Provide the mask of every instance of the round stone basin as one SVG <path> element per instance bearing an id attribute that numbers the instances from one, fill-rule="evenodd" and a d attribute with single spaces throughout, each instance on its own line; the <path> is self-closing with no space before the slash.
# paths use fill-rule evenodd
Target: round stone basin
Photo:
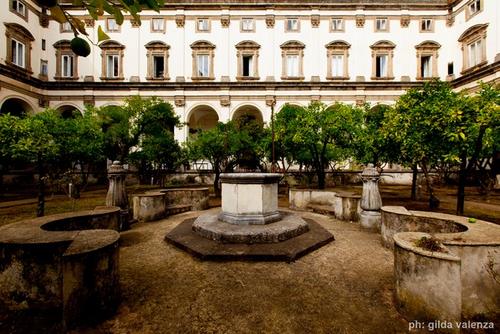
<path id="1" fill-rule="evenodd" d="M 280 220 L 281 216 L 278 210 L 278 182 L 282 174 L 272 173 L 221 173 L 222 193 L 222 211 L 219 216 L 220 220 L 227 223 L 243 225 L 266 224 Z"/>

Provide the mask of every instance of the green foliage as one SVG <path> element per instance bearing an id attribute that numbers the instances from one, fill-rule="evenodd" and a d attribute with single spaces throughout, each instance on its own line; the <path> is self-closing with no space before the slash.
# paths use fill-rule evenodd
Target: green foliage
<path id="1" fill-rule="evenodd" d="M 329 107 L 319 102 L 311 102 L 307 108 L 286 105 L 277 116 L 275 124 L 277 140 L 286 150 L 293 160 L 302 165 L 309 166 L 317 173 L 319 189 L 325 187 L 325 169 L 329 167 L 335 168 L 336 163 L 345 161 L 354 155 L 357 139 L 361 136 L 363 120 L 363 110 L 356 107 L 339 103 Z"/>
<path id="2" fill-rule="evenodd" d="M 109 106 L 101 108 L 97 112 L 100 118 L 102 129 L 104 134 L 105 150 L 106 156 L 111 159 L 126 162 L 133 147 L 138 151 L 143 152 L 135 154 L 135 160 L 147 159 L 151 162 L 161 164 L 166 163 L 172 165 L 173 157 L 178 154 L 179 148 L 173 138 L 174 127 L 179 125 L 179 118 L 175 115 L 172 105 L 156 97 L 148 98 L 142 98 L 139 96 L 134 96 L 127 99 L 123 106 Z M 159 150 L 159 145 L 168 145 L 163 149 Z M 169 152 L 174 153 L 169 157 Z"/>

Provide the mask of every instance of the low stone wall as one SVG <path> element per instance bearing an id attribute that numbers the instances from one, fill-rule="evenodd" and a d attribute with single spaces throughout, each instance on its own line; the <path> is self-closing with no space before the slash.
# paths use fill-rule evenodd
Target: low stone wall
<path id="1" fill-rule="evenodd" d="M 161 193 L 165 194 L 167 203 L 172 204 L 187 205 L 191 205 L 192 210 L 200 211 L 205 210 L 209 208 L 209 188 L 178 188 L 174 189 L 170 189 L 160 190 Z"/>
<path id="2" fill-rule="evenodd" d="M 335 202 L 335 192 L 327 190 L 309 189 L 302 189 L 290 188 L 289 191 L 289 205 L 291 209 L 300 210 L 307 210 L 309 204 L 327 205 L 334 206 Z"/>
<path id="3" fill-rule="evenodd" d="M 431 212 L 409 211 L 402 207 L 382 207 L 382 242 L 387 248 L 394 247 L 395 261 L 396 303 L 401 313 L 409 320 L 432 321 L 437 319 L 451 322 L 478 319 L 492 321 L 500 316 L 500 226 L 480 220 L 469 222 L 466 217 Z M 422 237 L 430 237 L 431 233 L 443 250 L 431 252 L 415 244 Z M 454 332 L 460 331 L 455 327 Z"/>
<path id="4" fill-rule="evenodd" d="M 306 189 L 289 189 L 289 208 L 296 210 L 307 210 L 311 208 L 311 206 L 318 206 L 329 207 L 337 219 L 347 221 L 359 221 L 359 214 L 361 210 L 360 205 L 361 196 L 354 193 L 346 192 L 339 192 L 328 190 Z"/>
<path id="5" fill-rule="evenodd" d="M 0 228 L 0 308 L 11 311 L 17 317 L 28 316 L 27 320 L 31 321 L 48 316 L 61 323 L 57 327 L 63 331 L 79 325 L 94 322 L 114 312 L 119 302 L 119 273 L 118 269 L 119 247 L 119 207 L 108 207 L 95 210 L 53 215 L 14 223 Z"/>
<path id="6" fill-rule="evenodd" d="M 133 215 L 134 219 L 144 222 L 157 220 L 165 217 L 168 215 L 169 209 L 175 206 L 189 206 L 188 210 L 206 210 L 209 206 L 209 188 L 176 188 L 174 189 L 167 189 L 156 191 L 146 192 L 148 193 L 133 196 Z"/>

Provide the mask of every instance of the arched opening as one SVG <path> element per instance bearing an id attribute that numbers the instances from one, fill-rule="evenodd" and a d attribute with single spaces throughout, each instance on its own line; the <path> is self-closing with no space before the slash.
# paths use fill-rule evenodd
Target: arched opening
<path id="1" fill-rule="evenodd" d="M 208 130 L 213 128 L 218 124 L 219 118 L 216 111 L 212 107 L 205 105 L 201 105 L 194 108 L 191 112 L 188 121 L 189 135 L 195 135 L 198 131 L 203 130 Z"/>
<path id="2" fill-rule="evenodd" d="M 60 114 L 62 118 L 67 119 L 73 118 L 81 116 L 79 109 L 74 106 L 70 105 L 64 105 L 59 107 L 58 106 L 57 110 Z"/>
<path id="3" fill-rule="evenodd" d="M 254 106 L 250 105 L 245 105 L 236 109 L 233 114 L 232 119 L 232 120 L 237 122 L 239 123 L 244 122 L 242 123 L 247 123 L 251 121 L 254 121 L 262 127 L 264 123 L 262 114 L 258 108 Z"/>
<path id="4" fill-rule="evenodd" d="M 0 114 L 5 114 L 9 113 L 14 116 L 20 117 L 24 117 L 26 116 L 33 111 L 30 105 L 25 101 L 19 98 L 10 98 L 6 100 L 5 100 L 2 105 L 0 109 Z"/>

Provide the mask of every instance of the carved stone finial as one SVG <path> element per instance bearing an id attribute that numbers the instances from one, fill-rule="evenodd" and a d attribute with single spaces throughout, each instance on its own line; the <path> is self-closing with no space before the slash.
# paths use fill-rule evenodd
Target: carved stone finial
<path id="1" fill-rule="evenodd" d="M 121 208 L 120 221 L 120 230 L 128 229 L 129 225 L 129 205 L 128 198 L 125 185 L 125 181 L 127 173 L 120 161 L 114 161 L 110 167 L 109 165 L 108 172 L 109 186 L 108 191 L 106 197 L 106 206 L 115 206 Z"/>
<path id="2" fill-rule="evenodd" d="M 382 205 L 382 201 L 378 187 L 378 183 L 380 178 L 380 174 L 373 164 L 368 164 L 361 174 L 361 178 L 363 182 L 363 189 L 360 204 L 361 209 L 360 218 L 360 224 L 363 228 L 374 231 L 379 231 L 381 223 L 381 215 L 380 210 Z"/>

